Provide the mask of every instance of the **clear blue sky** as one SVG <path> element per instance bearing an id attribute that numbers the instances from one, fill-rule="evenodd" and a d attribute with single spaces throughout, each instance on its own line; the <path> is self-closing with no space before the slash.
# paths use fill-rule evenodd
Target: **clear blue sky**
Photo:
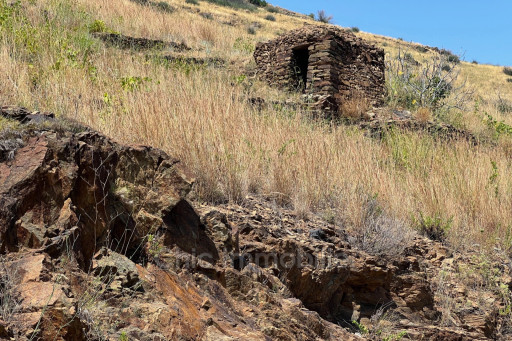
<path id="1" fill-rule="evenodd" d="M 481 63 L 505 65 L 512 66 L 512 0 L 442 0 L 315 0 L 269 0 L 270 3 L 293 11 L 306 14 L 315 13 L 322 8 L 328 14 L 333 16 L 333 23 L 346 27 L 357 26 L 363 31 L 392 37 L 448 49 L 457 54 L 462 55 L 465 60 L 470 61 L 476 60 Z"/>

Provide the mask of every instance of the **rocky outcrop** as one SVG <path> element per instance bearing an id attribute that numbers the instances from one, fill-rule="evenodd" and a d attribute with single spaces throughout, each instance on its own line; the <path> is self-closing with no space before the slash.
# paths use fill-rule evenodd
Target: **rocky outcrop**
<path id="1" fill-rule="evenodd" d="M 180 51 L 191 50 L 185 43 L 167 42 L 162 40 L 158 40 L 143 38 L 132 37 L 116 33 L 97 32 L 93 33 L 94 37 L 98 38 L 108 45 L 123 49 L 133 49 L 137 50 L 152 49 L 159 49 L 170 48 L 176 51 Z"/>
<path id="2" fill-rule="evenodd" d="M 474 145 L 478 145 L 478 140 L 471 132 L 457 128 L 452 125 L 446 123 L 434 121 L 421 121 L 417 120 L 407 111 L 394 111 L 390 117 L 386 117 L 386 115 L 378 115 L 374 113 L 367 113 L 368 119 L 357 122 L 360 128 L 369 132 L 372 137 L 382 138 L 386 132 L 392 129 L 399 129 L 413 131 L 421 131 L 440 139 L 449 140 L 465 140 Z"/>
<path id="3" fill-rule="evenodd" d="M 483 262 L 478 251 L 466 254 L 455 253 L 439 243 L 417 236 L 411 240 L 395 237 L 397 253 L 361 251 L 347 232 L 313 216 L 306 220 L 261 198 L 247 197 L 243 206 L 228 204 L 212 206 L 187 201 L 193 181 L 177 161 L 162 151 L 150 147 L 122 145 L 84 126 L 46 114 L 30 112 L 24 108 L 2 107 L 1 116 L 20 122 L 18 131 L 2 131 L 0 144 L 4 148 L 0 165 L 0 338 L 58 340 L 112 339 L 163 340 L 350 340 L 377 339 L 487 340 L 511 336 L 508 321 L 510 306 L 506 293 L 512 286 L 509 267 L 505 261 Z"/>

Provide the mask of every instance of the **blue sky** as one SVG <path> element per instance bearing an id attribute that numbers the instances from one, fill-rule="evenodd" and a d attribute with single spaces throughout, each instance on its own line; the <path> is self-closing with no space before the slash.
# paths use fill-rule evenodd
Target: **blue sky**
<path id="1" fill-rule="evenodd" d="M 433 0 L 427 1 L 407 0 L 269 0 L 273 4 L 291 10 L 305 14 L 314 13 L 321 9 L 334 17 L 333 22 L 344 27 L 356 26 L 364 31 L 448 49 L 457 54 L 462 55 L 465 60 L 470 61 L 476 60 L 481 63 L 504 65 L 512 66 L 512 0 L 465 0 Z"/>

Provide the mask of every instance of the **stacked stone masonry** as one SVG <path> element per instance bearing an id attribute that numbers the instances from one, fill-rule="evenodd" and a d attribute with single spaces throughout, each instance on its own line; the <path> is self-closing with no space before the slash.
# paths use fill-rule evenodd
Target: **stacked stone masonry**
<path id="1" fill-rule="evenodd" d="M 365 96 L 374 106 L 382 105 L 385 89 L 385 67 L 383 50 L 365 42 L 350 32 L 331 26 L 318 26 L 308 25 L 302 28 L 294 30 L 271 41 L 257 44 L 254 55 L 259 75 L 269 83 L 278 87 L 302 91 L 329 99 L 334 104 L 331 109 L 335 110 L 345 100 L 354 96 Z"/>

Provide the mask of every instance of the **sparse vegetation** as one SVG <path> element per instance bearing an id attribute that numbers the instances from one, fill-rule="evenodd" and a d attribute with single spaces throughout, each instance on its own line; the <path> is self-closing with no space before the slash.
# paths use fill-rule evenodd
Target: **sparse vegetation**
<path id="1" fill-rule="evenodd" d="M 416 222 L 417 230 L 422 234 L 433 240 L 441 241 L 445 240 L 449 231 L 452 226 L 453 218 L 448 218 L 446 219 L 438 215 L 432 216 L 425 215 L 421 212 L 420 212 Z"/>
<path id="2" fill-rule="evenodd" d="M 512 67 L 504 67 L 503 69 L 503 73 L 509 76 L 512 76 Z"/>
<path id="3" fill-rule="evenodd" d="M 266 15 L 265 18 L 266 20 L 271 21 L 276 21 L 276 20 L 275 16 L 268 14 L 270 15 Z"/>
<path id="4" fill-rule="evenodd" d="M 463 111 L 470 98 L 472 93 L 469 89 L 465 87 L 465 82 L 458 82 L 458 78 L 460 73 L 460 69 L 443 55 L 433 57 L 421 64 L 415 61 L 410 54 L 399 51 L 396 57 L 387 60 L 387 75 L 388 97 L 389 103 L 393 105 L 400 105 L 412 109 L 419 107 L 425 107 L 429 108 L 434 112 L 444 109 L 456 108 Z"/>
<path id="5" fill-rule="evenodd" d="M 259 7 L 264 7 L 268 5 L 268 3 L 264 0 L 249 0 L 250 3 Z"/>
<path id="6" fill-rule="evenodd" d="M 323 10 L 319 10 L 317 13 L 317 21 L 324 23 L 331 23 L 333 19 L 333 16 L 326 14 L 327 13 Z"/>
<path id="7" fill-rule="evenodd" d="M 0 319 L 6 322 L 11 322 L 13 315 L 19 312 L 21 307 L 21 302 L 17 286 L 19 274 L 17 269 L 8 266 L 4 256 L 0 255 Z"/>
<path id="8" fill-rule="evenodd" d="M 153 2 L 152 5 L 153 6 L 157 9 L 164 12 L 169 13 L 171 13 L 175 11 L 174 7 L 173 7 L 168 3 L 164 1 L 156 1 L 158 2 Z"/>
<path id="9" fill-rule="evenodd" d="M 361 32 L 359 31 L 361 30 L 357 27 L 351 27 L 351 31 L 355 33 Z"/>
<path id="10" fill-rule="evenodd" d="M 252 11 L 256 10 L 257 6 L 245 0 L 204 0 L 217 5 L 229 7 L 237 9 L 243 9 Z M 255 1 L 260 2 L 259 0 L 255 0 Z"/>

